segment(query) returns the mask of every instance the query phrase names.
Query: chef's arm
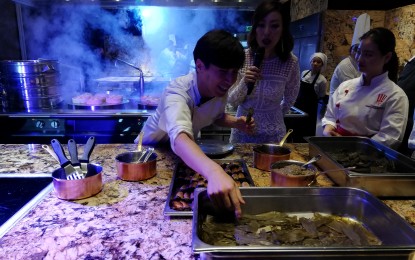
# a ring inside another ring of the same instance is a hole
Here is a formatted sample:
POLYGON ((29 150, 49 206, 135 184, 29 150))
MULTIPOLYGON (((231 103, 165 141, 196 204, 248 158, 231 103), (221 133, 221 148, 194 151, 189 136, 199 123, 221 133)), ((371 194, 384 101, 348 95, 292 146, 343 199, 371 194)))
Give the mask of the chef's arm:
POLYGON ((229 176, 219 164, 207 157, 196 143, 185 133, 183 132, 178 135, 174 141, 174 151, 185 163, 188 166, 206 178, 208 182, 208 189, 207 187, 208 195, 216 207, 235 211, 235 216, 239 218, 241 215, 241 204, 245 203, 238 187, 234 180, 229 176))
POLYGON ((235 128, 236 128, 246 133, 251 133, 254 131, 255 125, 255 121, 253 117, 251 118, 250 122, 247 123, 247 117, 245 116, 236 117, 226 113, 223 113, 221 117, 216 120, 215 120, 214 124, 222 127, 235 128))

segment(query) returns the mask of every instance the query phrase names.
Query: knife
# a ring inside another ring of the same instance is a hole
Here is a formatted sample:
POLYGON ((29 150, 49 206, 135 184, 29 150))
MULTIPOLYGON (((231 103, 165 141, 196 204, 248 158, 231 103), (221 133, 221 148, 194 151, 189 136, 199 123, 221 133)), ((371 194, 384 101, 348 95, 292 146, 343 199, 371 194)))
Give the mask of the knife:
POLYGON ((87 171, 87 166, 89 162, 89 158, 92 152, 95 145, 95 138, 96 137, 93 136, 89 137, 84 147, 84 151, 82 156, 80 160, 82 170, 85 171, 87 171))
POLYGON ((56 139, 52 139, 51 144, 54 151, 58 157, 61 167, 63 168, 67 177, 74 173, 76 173, 76 169, 73 167, 71 163, 66 156, 63 148, 60 142, 56 139))
POLYGON ((68 149, 70 156, 71 160, 70 160, 72 165, 78 173, 82 176, 83 176, 83 171, 82 173, 81 165, 78 159, 78 154, 77 147, 76 143, 74 139, 69 139, 68 142, 68 149))

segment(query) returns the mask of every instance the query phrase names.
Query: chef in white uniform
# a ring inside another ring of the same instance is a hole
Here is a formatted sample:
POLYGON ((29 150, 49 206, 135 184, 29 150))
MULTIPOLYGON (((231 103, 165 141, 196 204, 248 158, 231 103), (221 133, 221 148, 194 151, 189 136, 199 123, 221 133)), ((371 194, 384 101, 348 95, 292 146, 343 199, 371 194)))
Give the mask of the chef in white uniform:
POLYGON ((235 117, 225 113, 228 89, 236 82, 238 72, 244 62, 245 57, 243 48, 238 39, 228 32, 221 30, 214 30, 207 33, 198 40, 193 53, 195 62, 196 70, 191 72, 187 75, 173 80, 163 93, 160 103, 155 112, 146 122, 143 128, 143 144, 151 145, 168 142, 175 153, 191 168, 205 177, 208 182, 207 192, 214 204, 219 208, 234 210, 237 217, 241 216, 241 206, 244 202, 239 189, 235 182, 224 170, 221 166, 206 156, 195 142, 200 129, 213 123, 226 127, 236 127, 243 131, 253 133, 255 125, 253 119, 247 124, 245 116, 235 117))
POLYGON ((362 36, 357 56, 356 55, 359 71, 363 74, 358 78, 343 82, 330 98, 325 116, 322 120, 322 124, 324 128, 323 135, 328 136, 365 136, 370 138, 392 148, 397 148, 402 141, 407 121, 409 103, 405 92, 396 84, 398 67, 398 62, 395 50, 395 38, 392 32, 385 28, 374 28, 362 36))
POLYGON ((359 77, 361 74, 358 70, 357 63, 355 58, 356 52, 358 49, 360 41, 360 37, 365 33, 370 30, 370 16, 365 13, 360 15, 357 19, 353 35, 352 42, 351 46, 349 50, 349 56, 343 59, 336 67, 333 73, 330 83, 330 97, 341 83, 347 80, 359 77))

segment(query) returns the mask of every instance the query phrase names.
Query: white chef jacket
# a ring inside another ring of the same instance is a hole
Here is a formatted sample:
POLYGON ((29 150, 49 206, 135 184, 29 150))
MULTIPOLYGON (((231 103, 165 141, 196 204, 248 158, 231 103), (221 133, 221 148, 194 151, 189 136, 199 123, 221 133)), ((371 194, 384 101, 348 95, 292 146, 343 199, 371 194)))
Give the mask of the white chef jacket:
POLYGON ((197 81, 196 72, 194 71, 186 75, 178 78, 171 82, 165 89, 154 115, 148 118, 142 130, 144 131, 143 140, 143 144, 154 144, 162 142, 166 142, 170 139, 171 146, 174 152, 174 142, 178 135, 183 132, 186 133, 194 139, 202 128, 211 124, 215 121, 223 116, 226 105, 227 95, 220 97, 216 97, 200 105, 201 97, 197 85, 197 81))
POLYGON ((338 64, 333 73, 330 83, 330 96, 331 96, 341 83, 347 80, 359 77, 362 74, 357 70, 357 66, 350 56, 348 56, 348 57, 344 59, 338 64))
POLYGON ((394 148, 398 147, 403 138, 407 121, 409 104, 407 96, 402 89, 388 78, 388 71, 382 74, 373 78, 369 86, 363 86, 363 76, 343 82, 330 98, 326 113, 322 121, 323 127, 328 124, 348 131, 352 135, 367 136, 387 146, 394 148))

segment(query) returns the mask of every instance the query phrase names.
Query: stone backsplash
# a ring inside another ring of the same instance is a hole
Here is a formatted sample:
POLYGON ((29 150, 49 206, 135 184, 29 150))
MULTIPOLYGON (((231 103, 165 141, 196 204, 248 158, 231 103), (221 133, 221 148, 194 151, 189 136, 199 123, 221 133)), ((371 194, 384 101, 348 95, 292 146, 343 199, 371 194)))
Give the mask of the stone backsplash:
POLYGON ((321 51, 325 53, 328 57, 328 65, 324 74, 329 81, 336 66, 343 58, 347 57, 353 34, 356 18, 363 13, 368 13, 371 18, 371 28, 382 26, 388 28, 394 32, 397 43, 396 51, 399 58, 400 67, 402 68, 408 59, 415 55, 415 4, 385 11, 363 10, 327 10, 327 0, 291 0, 291 20, 295 21, 316 13, 321 12, 323 16, 322 23, 322 38, 321 51))

